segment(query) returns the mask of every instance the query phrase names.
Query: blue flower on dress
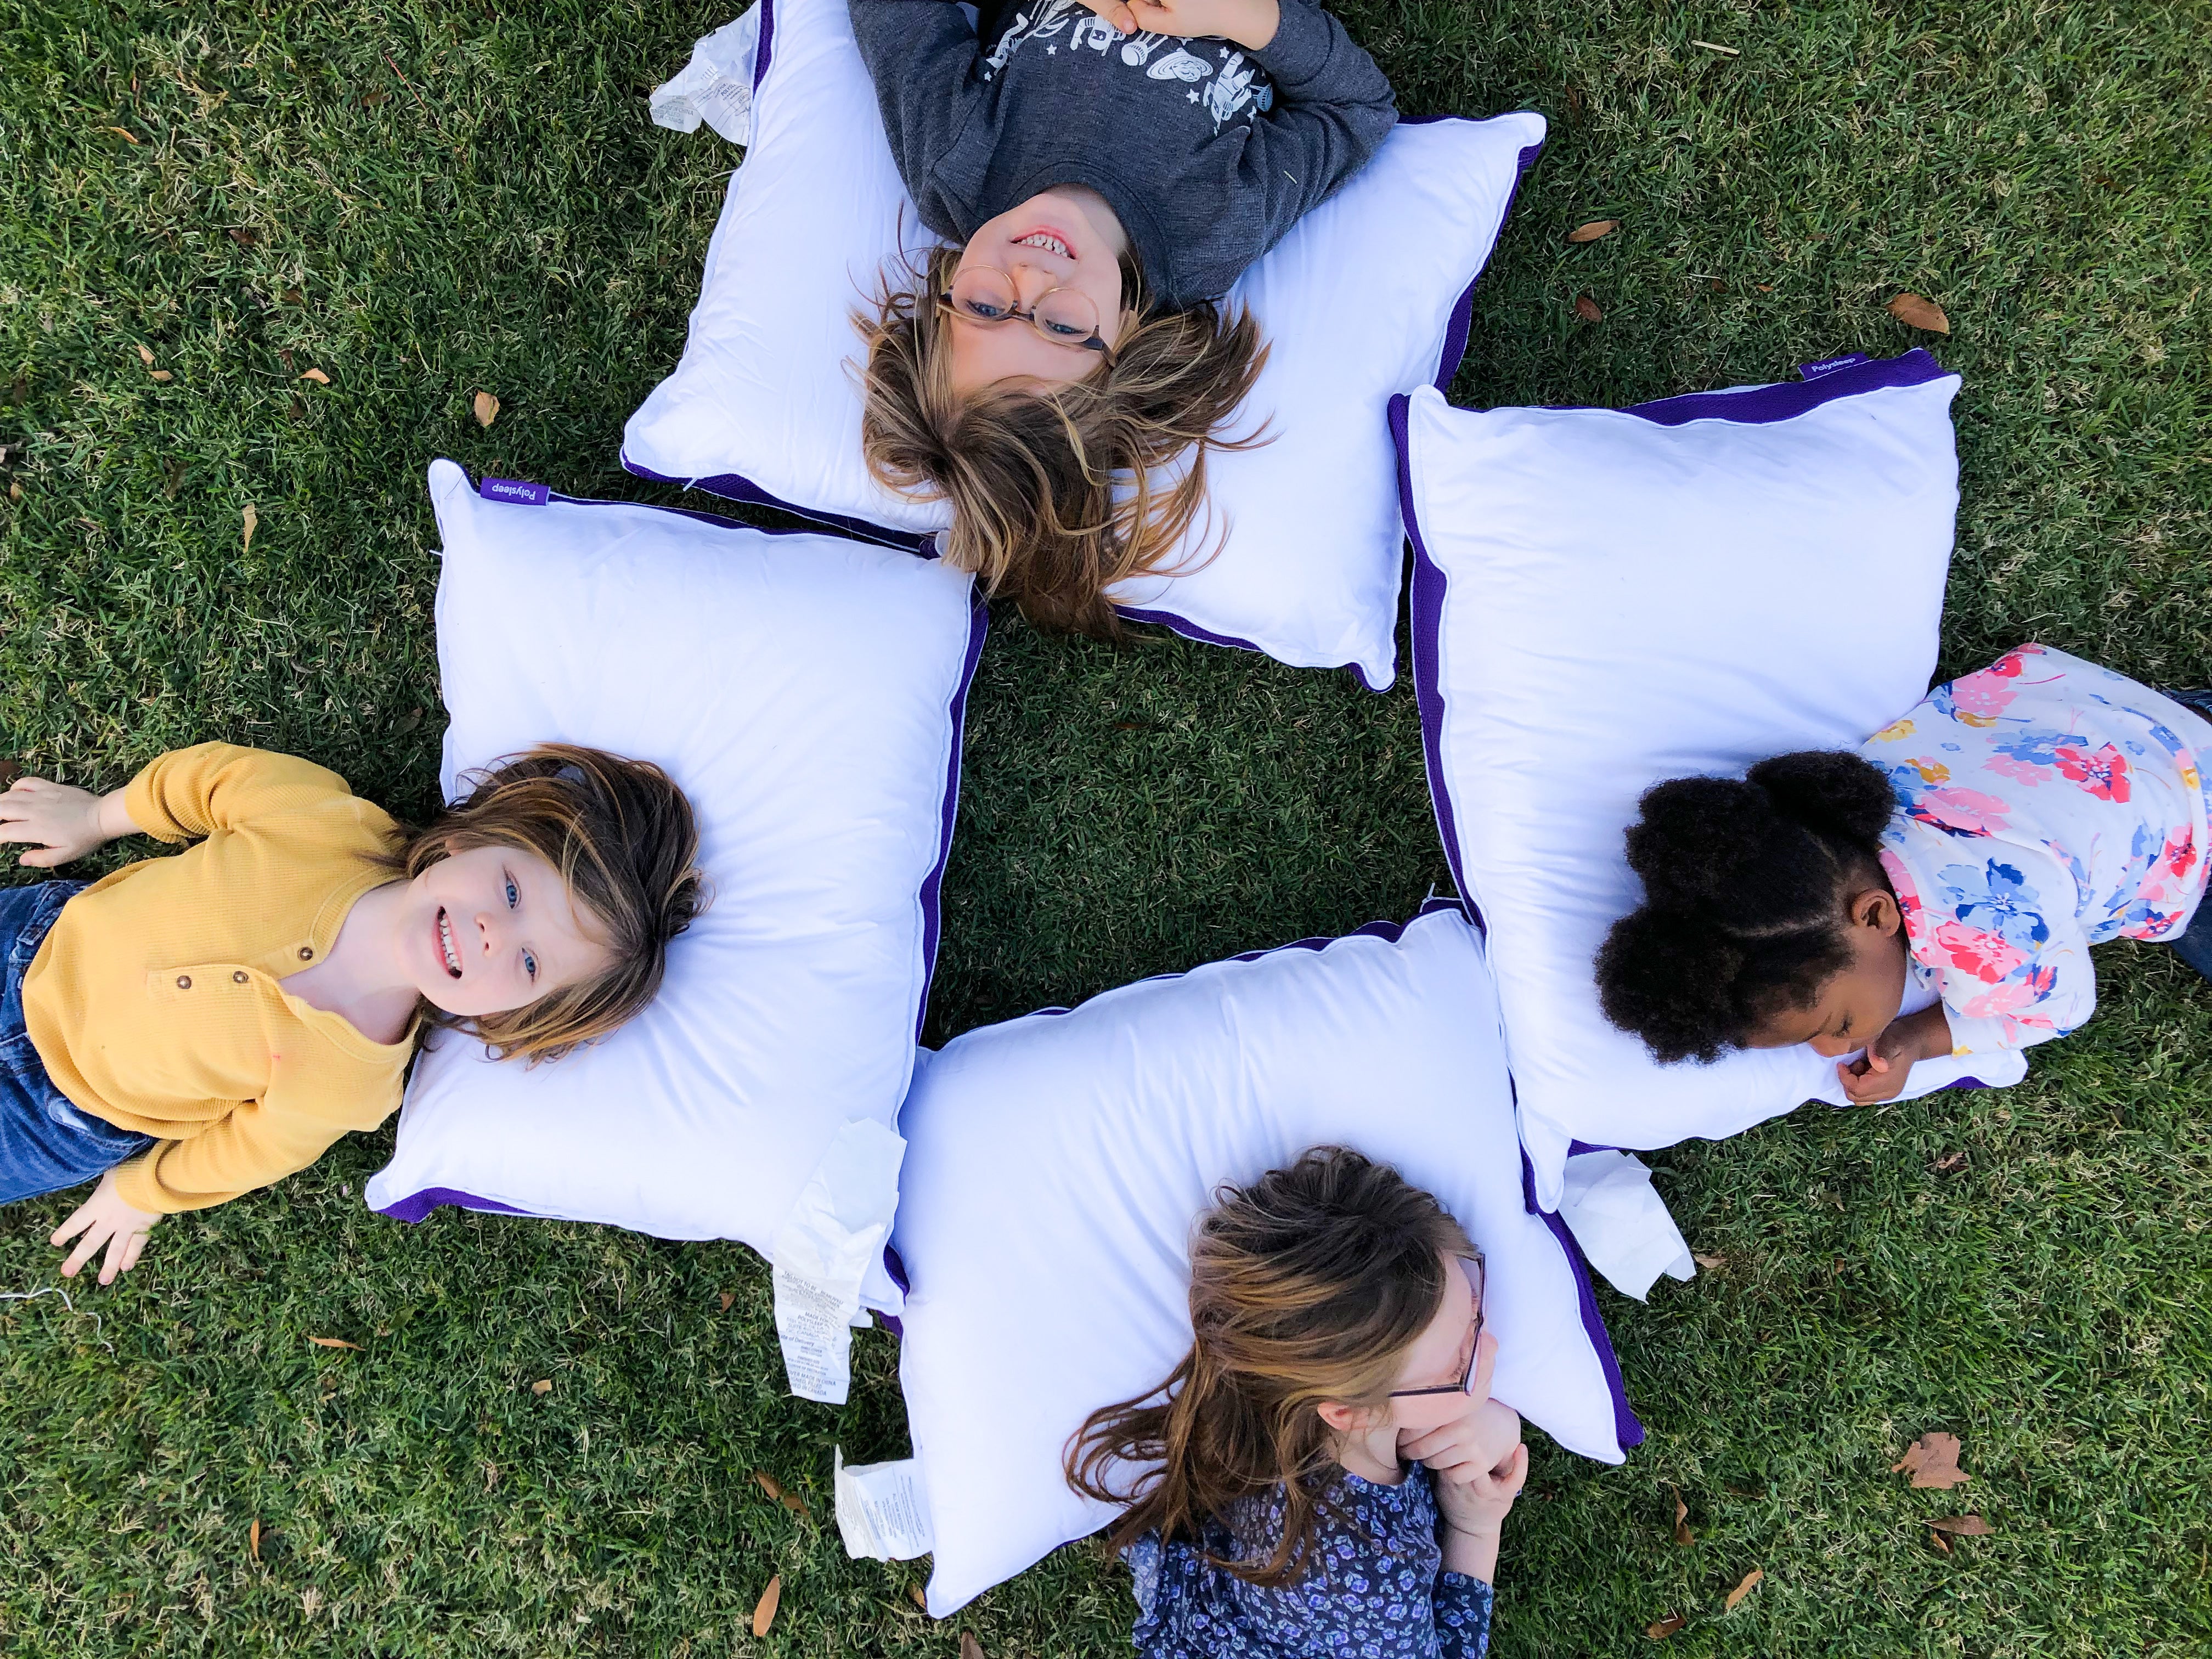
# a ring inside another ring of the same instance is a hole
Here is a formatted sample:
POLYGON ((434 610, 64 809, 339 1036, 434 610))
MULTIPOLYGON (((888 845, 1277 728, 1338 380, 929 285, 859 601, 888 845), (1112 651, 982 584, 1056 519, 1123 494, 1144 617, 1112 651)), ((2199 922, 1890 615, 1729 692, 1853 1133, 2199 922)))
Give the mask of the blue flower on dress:
POLYGON ((2030 952, 2050 938, 2050 930, 2039 910, 2040 896, 2015 867, 1992 858, 1981 866, 1952 865, 1941 871, 1938 878, 1954 914, 1966 925, 1998 936, 2019 950, 2030 952))

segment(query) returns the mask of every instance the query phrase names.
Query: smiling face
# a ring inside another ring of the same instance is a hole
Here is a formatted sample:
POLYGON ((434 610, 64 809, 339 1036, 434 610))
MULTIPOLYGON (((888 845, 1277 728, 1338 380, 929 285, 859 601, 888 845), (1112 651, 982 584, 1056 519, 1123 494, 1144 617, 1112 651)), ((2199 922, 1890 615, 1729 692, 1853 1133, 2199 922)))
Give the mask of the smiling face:
MULTIPOLYGON (((963 249, 957 271, 984 267, 997 271, 1012 287, 1020 310, 1033 311, 1040 297, 1054 289, 1073 290, 1088 298, 1098 316, 1097 332, 1109 348, 1117 344, 1125 327, 1121 261, 1127 246, 1126 234, 1103 198, 1086 190, 1062 185, 1036 195, 981 226, 963 249)), ((1080 380, 1097 368, 1099 353, 1048 342, 1025 320, 981 323, 955 314, 947 319, 951 379, 955 390, 963 393, 1003 381, 1042 387, 1080 380)))
POLYGON ((590 980, 606 971, 613 959, 596 919, 577 907, 556 869, 536 854, 505 845, 466 848, 428 867, 411 880, 394 917, 398 954, 422 995, 445 1012, 470 1018, 520 1009, 555 991, 590 980))
POLYGON ((1887 889, 1863 888, 1846 895, 1843 934, 1850 954, 1850 963, 1824 982, 1810 1006, 1784 1010, 1772 1016, 1748 1045, 1754 1048, 1779 1048, 1807 1043, 1824 1057, 1838 1058, 1863 1048, 1898 1017, 1906 983, 1907 959, 1902 917, 1894 897, 1887 889))

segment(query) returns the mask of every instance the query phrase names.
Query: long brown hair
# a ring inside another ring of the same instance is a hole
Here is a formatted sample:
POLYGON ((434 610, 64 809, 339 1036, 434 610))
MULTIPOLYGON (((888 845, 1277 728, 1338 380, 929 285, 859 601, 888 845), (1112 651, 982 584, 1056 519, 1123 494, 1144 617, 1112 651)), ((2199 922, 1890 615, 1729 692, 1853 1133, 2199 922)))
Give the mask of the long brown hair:
MULTIPOLYGON (((1131 316, 1108 362, 1084 379, 1038 392, 996 386, 957 393, 951 380, 950 324, 936 297, 949 288, 962 251, 939 246, 908 289, 884 288, 873 309, 854 319, 865 340, 863 449, 870 472, 887 487, 946 501, 953 515, 940 550, 951 565, 979 574, 988 593, 1010 595, 1036 625, 1115 639, 1121 627, 1103 592, 1115 582, 1162 568, 1206 509, 1206 458, 1212 450, 1248 448, 1267 441, 1264 432, 1217 436, 1248 394, 1267 355, 1249 313, 1225 323, 1210 301, 1183 311, 1154 311, 1133 254, 1122 260, 1123 307, 1131 316), (1159 476, 1188 453, 1179 477, 1159 476)), ((1178 574, 1210 559, 1212 550, 1174 568, 1178 574)))
POLYGON ((557 870, 573 901, 595 921, 610 951, 611 965, 595 978, 556 989, 519 1009, 464 1020, 426 1005, 425 1018, 430 1026, 471 1025, 501 1059, 552 1060, 614 1030, 651 1003, 663 979, 667 945, 703 911, 709 895, 697 863, 698 834, 691 804, 666 773, 656 765, 578 745, 545 743, 466 776, 471 792, 424 829, 411 832, 387 862, 409 879, 448 856, 482 846, 507 846, 535 854, 557 870))
POLYGON ((1130 1504, 1109 1538, 1117 1549, 1156 1529, 1164 1538, 1200 1536, 1202 1523, 1238 1501, 1282 1486, 1285 1495, 1282 1534, 1266 1559, 1219 1564, 1254 1584, 1279 1586, 1298 1577, 1334 1471, 1334 1436, 1316 1409, 1327 1401, 1380 1408, 1395 1383, 1406 1353, 1437 1315, 1449 1285, 1447 1257, 1471 1252, 1465 1232, 1431 1195, 1355 1151, 1319 1146, 1244 1188, 1223 1187, 1194 1231, 1189 1304, 1194 1339, 1191 1351, 1158 1389, 1093 1413, 1067 1446, 1064 1468, 1073 1489, 1104 1502, 1130 1504), (1134 1491, 1117 1486, 1113 1477, 1127 1464, 1146 1466, 1134 1491))

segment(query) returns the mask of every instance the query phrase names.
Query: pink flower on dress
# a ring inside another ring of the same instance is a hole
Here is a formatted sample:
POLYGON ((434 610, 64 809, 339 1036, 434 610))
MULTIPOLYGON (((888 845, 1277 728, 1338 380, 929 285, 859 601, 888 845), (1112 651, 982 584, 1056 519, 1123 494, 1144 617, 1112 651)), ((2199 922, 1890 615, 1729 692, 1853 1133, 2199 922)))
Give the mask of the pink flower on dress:
POLYGON ((2169 836, 2159 857, 2159 866, 2177 879, 2186 876, 2197 860, 2192 829, 2184 826, 2169 836))
POLYGON ((2045 780, 2045 769, 2033 763, 2005 753, 1993 753, 1983 762, 1984 769, 2020 782, 2029 787, 2037 787, 2045 780))
POLYGON ((1957 712, 1970 725, 1989 724, 2011 704, 2018 693, 2007 682, 2018 677, 2024 666, 2021 652, 2016 650, 1988 668, 1958 678, 1950 684, 1951 699, 1957 712))
POLYGON ((1970 1000, 1960 1011, 1967 1017, 1974 1018, 2004 1017, 2013 1024, 2036 1030, 2052 1030, 2054 1022, 2046 1015, 2027 1014, 2021 1012, 2039 1003, 2055 982, 2055 974, 2048 968, 2037 969, 2024 980, 1999 984, 1970 1000))
POLYGON ((2008 827, 2009 803, 1978 791, 1961 787, 1933 789, 1915 802, 1915 816, 1949 830, 1968 834, 1993 834, 2008 827))
POLYGON ((1935 930, 1935 942, 1952 965, 1993 985, 2000 981, 2027 960, 2027 953, 2008 942, 1999 934, 1975 928, 1952 919, 1939 922, 1935 930))
POLYGON ((2097 799, 2125 804, 2130 798, 2131 789, 2128 760, 2113 744, 2107 743, 2092 753, 2078 744, 2063 744, 2054 749, 2055 762, 2061 774, 2097 799))

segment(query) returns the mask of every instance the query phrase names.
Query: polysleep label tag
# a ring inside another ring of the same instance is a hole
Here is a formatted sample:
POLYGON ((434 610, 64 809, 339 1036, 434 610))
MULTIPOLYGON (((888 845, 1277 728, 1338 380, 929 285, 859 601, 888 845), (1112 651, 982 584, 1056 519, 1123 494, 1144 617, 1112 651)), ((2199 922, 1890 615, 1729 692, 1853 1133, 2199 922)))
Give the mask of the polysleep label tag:
POLYGON ((1805 363, 1799 365, 1801 379, 1808 380, 1843 369, 1866 363, 1871 361, 1867 353, 1856 352, 1831 358, 1805 363))
POLYGON ((799 1397, 833 1404, 844 1404, 848 1394, 851 1330, 860 1319, 860 1291, 872 1264, 880 1256, 894 1217, 905 1143, 895 1132, 869 1119, 847 1123, 832 1142, 775 1237, 773 1246, 775 1317, 791 1392, 799 1397))
POLYGON ((529 505, 546 505, 550 501, 550 486, 526 481, 485 477, 479 487, 479 494, 483 498, 529 505))
POLYGON ((836 1517, 849 1557, 887 1561, 908 1559, 933 1551, 933 1538, 920 1463, 915 1458, 849 1468, 842 1463, 842 1446, 832 1452, 836 1517))

